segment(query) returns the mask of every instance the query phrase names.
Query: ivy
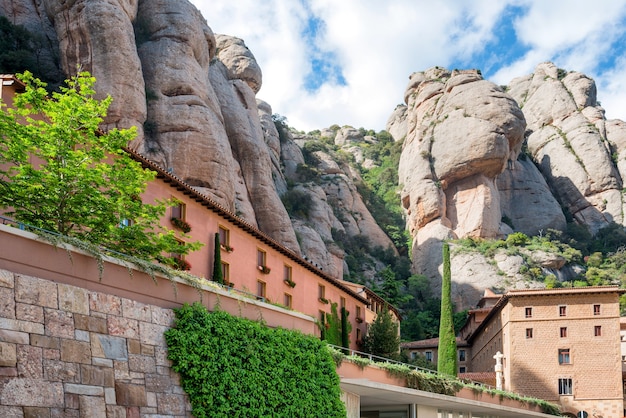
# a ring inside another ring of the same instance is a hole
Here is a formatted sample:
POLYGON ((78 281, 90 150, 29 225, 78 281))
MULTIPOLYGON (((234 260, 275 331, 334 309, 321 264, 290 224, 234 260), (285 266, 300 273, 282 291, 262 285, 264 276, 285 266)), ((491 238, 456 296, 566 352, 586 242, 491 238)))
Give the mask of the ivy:
POLYGON ((168 357, 173 363, 173 370, 180 374, 182 387, 189 396, 194 416, 198 418, 209 417, 213 418, 239 416, 252 417, 346 417, 346 410, 340 399, 341 392, 333 358, 323 342, 314 337, 304 335, 298 331, 268 328, 261 323, 233 316, 220 310, 210 313, 199 302, 175 309, 175 326, 164 334, 168 347, 168 357))

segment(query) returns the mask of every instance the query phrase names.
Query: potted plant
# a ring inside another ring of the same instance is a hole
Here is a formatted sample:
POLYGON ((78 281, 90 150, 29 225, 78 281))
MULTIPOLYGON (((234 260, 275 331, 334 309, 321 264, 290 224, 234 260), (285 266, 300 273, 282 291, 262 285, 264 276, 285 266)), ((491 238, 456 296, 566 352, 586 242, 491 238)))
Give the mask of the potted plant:
POLYGON ((233 251, 234 251, 234 247, 232 247, 227 244, 220 244, 220 248, 225 251, 229 253, 233 251))
POLYGON ((258 266, 259 271, 260 271, 264 274, 268 274, 272 271, 271 270, 270 268, 266 266, 260 266, 262 265, 258 266))
POLYGON ((188 224, 185 220, 175 217, 171 217, 171 222, 175 227, 179 229, 185 233, 189 233, 191 231, 191 227, 189 223, 188 224))

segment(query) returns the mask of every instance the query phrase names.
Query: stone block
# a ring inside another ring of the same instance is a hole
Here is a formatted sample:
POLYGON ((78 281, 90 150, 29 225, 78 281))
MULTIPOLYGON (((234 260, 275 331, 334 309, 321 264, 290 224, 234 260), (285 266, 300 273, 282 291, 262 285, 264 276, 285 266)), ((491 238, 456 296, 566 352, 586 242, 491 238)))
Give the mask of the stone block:
POLYGON ((108 387, 106 388, 105 389, 105 403, 108 405, 115 405, 117 404, 115 392, 115 388, 113 387, 108 387))
POLYGON ((0 378, 9 377, 16 377, 18 376, 17 367, 0 367, 0 378))
POLYGON ((0 395, 0 404, 10 406, 25 406, 48 407, 64 407, 63 387, 61 383, 46 381, 38 379, 16 378, 8 381, 2 388, 0 395))
POLYGON ((43 348, 43 359, 52 360, 60 360, 60 350, 56 349, 49 349, 43 348))
POLYGON ((16 344, 13 344, 4 342, 0 342, 0 366, 7 367, 15 367, 17 364, 17 351, 16 344))
POLYGON ((151 306, 129 299, 122 298, 122 316, 126 318, 134 319, 146 322, 150 322, 152 318, 151 306))
POLYGON ((42 348, 23 345, 17 345, 17 358, 18 362, 17 367, 19 376, 24 378, 39 379, 43 379, 42 352, 42 348))
POLYGON ((107 327, 106 320, 102 318, 98 318, 86 315, 78 314, 74 314, 74 324, 76 329, 83 330, 103 334, 107 334, 107 327))
POLYGON ((91 364, 91 347, 89 343, 77 341, 61 339, 61 360, 67 362, 79 363, 84 364, 91 364))
POLYGON ((150 373, 156 373, 156 366, 154 357, 138 355, 134 355, 130 354, 129 357, 129 369, 131 372, 150 373))
POLYGON ((131 319, 110 315, 109 315, 107 319, 107 330, 109 335, 116 336, 125 337, 123 338, 139 339, 139 325, 137 320, 131 319))
POLYGON ((171 309, 163 308, 155 306, 152 306, 152 321, 150 322, 170 328, 174 326, 174 322, 175 316, 174 311, 171 309))
POLYGON ((167 349, 163 346, 155 346, 155 357, 157 366, 162 366, 171 367, 171 362, 167 357, 167 349))
POLYGON ((8 318, 16 319, 16 314, 15 297, 13 289, 8 288, 0 287, 0 316, 8 318))
POLYGON ((61 310, 87 315, 89 314, 89 292, 85 289, 79 287, 63 284, 58 284, 59 309, 61 310))
POLYGON ((155 355, 155 347, 151 345, 145 344, 141 344, 141 347, 140 354, 154 357, 155 355))
POLYGON ((90 333, 87 331, 81 330, 77 330, 75 329, 74 333, 75 337, 74 338, 78 341, 82 341, 89 342, 90 340, 90 333))
POLYGON ((91 396, 104 396, 104 388, 99 386, 69 383, 64 383, 64 389, 66 394, 73 394, 91 396))
POLYGON ((44 334, 44 326, 42 323, 38 323, 7 318, 0 318, 0 329, 7 330, 29 333, 34 334, 44 334))
POLYGON ((118 380, 128 380, 131 378, 127 361, 113 361, 114 367, 115 379, 118 380))
POLYGON ((159 414, 168 415, 185 415, 186 405, 185 397, 182 395, 171 394, 165 393, 157 393, 157 410, 159 414))
POLYGON ((91 344, 94 356, 114 360, 128 360, 128 353, 126 339, 119 337, 97 334, 91 334, 91 344))
POLYGON ((29 344, 30 339, 29 334, 25 332, 6 330, 2 329, 0 332, 0 341, 21 344, 29 344))
POLYGON ((51 308, 55 309, 58 308, 58 295, 56 283, 50 281, 28 276, 21 275, 17 274, 15 283, 16 301, 19 302, 51 308))
POLYGON ((134 407, 127 407, 126 410, 126 418, 140 418, 140 408, 136 406, 132 406, 134 407))
POLYGON ((24 415, 24 418, 49 418, 51 417, 51 413, 50 408, 34 407, 24 407, 23 411, 24 415))
POLYGON ((111 295, 95 292, 90 292, 89 295, 89 302, 90 310, 103 313, 112 315, 121 316, 121 298, 111 295))
POLYGON ((132 339, 128 339, 127 341, 129 354, 141 354, 141 344, 138 340, 132 339))
MULTIPOLYGON (((23 412, 23 408, 19 407, 1 406, 0 407, 0 417, 7 418, 24 418, 23 412)), ((2 270, 0 270, 1 274, 2 270)))
POLYGON ((79 394, 67 393, 65 395, 65 404, 66 408, 73 409, 78 409, 80 405, 79 404, 79 394))
POLYGON ((51 418, 80 418, 80 412, 78 409, 58 408, 51 408, 51 418))
POLYGON ((44 379, 50 381, 72 383, 80 383, 79 365, 75 363, 67 363, 60 361, 43 359, 43 367, 44 379))
POLYGON ((135 406, 139 407, 147 405, 147 399, 146 394, 145 387, 140 385, 136 385, 120 382, 116 382, 115 387, 115 393, 118 405, 129 406, 135 406))
POLYGON ((52 349, 60 349, 60 339, 56 337, 50 337, 42 335, 32 335, 31 338, 31 345, 38 347, 52 349))
POLYGON ((157 404, 156 393, 147 391, 147 406, 150 407, 156 408, 157 406, 157 404))
POLYGON ((106 418, 106 406, 103 397, 87 396, 79 396, 80 410, 80 418, 106 418))
POLYGON ((151 392, 169 392, 172 384, 170 377, 162 375, 156 374, 146 374, 145 379, 146 389, 151 392))
POLYGON ((14 288, 15 284, 15 282, 14 273, 6 270, 0 269, 0 285, 1 287, 14 288))
POLYGON ((113 369, 113 360, 103 358, 93 357, 92 358, 92 364, 95 366, 105 367, 113 369))
POLYGON ((44 323, 44 312, 43 307, 39 306, 21 303, 16 303, 16 319, 20 320, 40 323, 44 323))
POLYGON ((75 330, 74 326, 73 315, 69 312, 52 309, 44 309, 46 331, 46 335, 56 337, 73 339, 75 330))
POLYGON ((165 346, 166 344, 164 334, 169 328, 165 326, 149 323, 142 322, 139 324, 140 334, 140 339, 142 343, 152 345, 165 346))
POLYGON ((112 368, 104 368, 96 366, 82 364, 80 367, 81 373, 81 383, 85 385, 91 385, 107 387, 114 387, 114 372, 112 368))
POLYGON ((106 408, 107 418, 127 418, 127 415, 126 408, 122 406, 106 405, 106 408))

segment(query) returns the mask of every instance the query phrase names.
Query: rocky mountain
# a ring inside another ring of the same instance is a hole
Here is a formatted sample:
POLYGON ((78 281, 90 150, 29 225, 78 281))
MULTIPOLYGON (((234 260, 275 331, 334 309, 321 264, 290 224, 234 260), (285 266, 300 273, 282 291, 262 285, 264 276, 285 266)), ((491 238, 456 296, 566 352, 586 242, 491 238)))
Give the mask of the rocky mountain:
MULTIPOLYGON (((37 54, 58 65, 59 72, 69 76, 80 69, 90 71, 97 79, 96 89, 102 98, 110 94, 113 100, 103 128, 136 126, 138 134, 131 146, 276 240, 337 277, 344 275, 343 250, 334 244, 333 234, 351 238, 367 236, 372 246, 394 247, 391 241, 373 219, 355 187, 360 177, 351 166, 334 161, 329 154, 319 151, 314 157, 318 163, 313 177, 298 184, 297 168, 304 163, 303 152, 286 130, 282 140, 275 126, 270 105, 255 97, 262 84, 262 73, 253 55, 241 39, 214 33, 198 10, 186 0, 121 1, 79 0, 61 2, 50 0, 0 1, 0 14, 47 39, 37 54), (296 215, 291 219, 280 198, 289 191, 309 195, 307 216, 296 215)), ((300 137, 301 145, 308 140, 300 137)))
MULTIPOLYGON (((290 128, 257 95, 262 85, 262 71, 242 39, 213 33, 205 18, 187 0, 118 0, 15 0, 0 2, 0 15, 38 35, 36 56, 52 80, 84 69, 96 76, 99 95, 114 97, 103 128, 136 126, 138 135, 130 146, 319 267, 339 278, 359 270, 358 277, 374 282, 388 263, 381 254, 398 258, 399 239, 392 240, 370 211, 371 203, 364 195, 364 174, 380 169, 380 160, 370 151, 385 143, 382 135, 347 126, 335 126, 306 134, 290 128)), ((405 210, 406 226, 412 239, 410 255, 414 272, 428 276, 436 289, 440 276, 442 239, 503 239, 514 231, 533 236, 552 230, 565 231, 573 221, 595 233, 614 222, 624 224, 622 188, 626 167, 626 123, 607 119, 596 97, 595 82, 581 73, 562 70, 550 63, 541 63, 533 73, 502 87, 483 79, 478 70, 452 71, 438 67, 410 75, 404 102, 391 111, 386 131, 403 146, 397 167, 399 190, 396 202, 405 210)), ((558 261, 560 256, 532 252, 521 254, 498 253, 496 260, 456 251, 452 264, 458 307, 473 306, 485 287, 506 288, 540 285, 519 272, 526 259, 542 259, 538 264, 559 279, 576 272, 558 261)))
MULTIPOLYGON (((623 121, 605 119, 603 110, 596 98, 596 88, 593 80, 577 72, 567 72, 550 63, 541 63, 533 74, 513 80, 509 86, 498 86, 483 79, 478 71, 450 71, 438 67, 412 74, 405 95, 406 107, 399 107, 390 119, 388 129, 406 135, 399 168, 400 182, 403 186, 401 200, 407 214, 407 225, 413 237, 413 261, 415 270, 430 277, 439 277, 441 240, 452 238, 501 238, 516 230, 531 235, 543 234, 550 229, 565 231, 567 220, 585 226, 594 233, 614 222, 623 224, 622 183, 626 127, 623 121)), ((453 263, 459 300, 474 302, 483 288, 501 285, 503 280, 490 268, 483 266, 467 266, 474 261, 458 256, 453 263), (484 272, 478 275, 467 274, 467 270, 484 272)), ((510 277, 509 287, 529 286, 510 277)))

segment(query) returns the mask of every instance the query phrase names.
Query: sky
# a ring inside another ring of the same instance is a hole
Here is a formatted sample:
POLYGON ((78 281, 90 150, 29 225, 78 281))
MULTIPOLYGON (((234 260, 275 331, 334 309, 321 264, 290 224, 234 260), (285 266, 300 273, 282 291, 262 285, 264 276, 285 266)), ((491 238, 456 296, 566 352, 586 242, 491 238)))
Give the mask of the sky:
POLYGON ((598 97, 609 119, 626 119, 626 0, 419 0, 190 0, 202 13, 214 33, 242 38, 255 57, 263 73, 263 85, 256 97, 271 104, 274 113, 284 116, 290 126, 306 132, 339 124, 381 131, 397 105, 403 103, 404 90, 412 73, 438 66, 450 69, 480 69, 484 78, 500 85, 508 85, 513 78, 530 74, 539 63, 549 61, 568 71, 580 71, 596 80, 598 97))

